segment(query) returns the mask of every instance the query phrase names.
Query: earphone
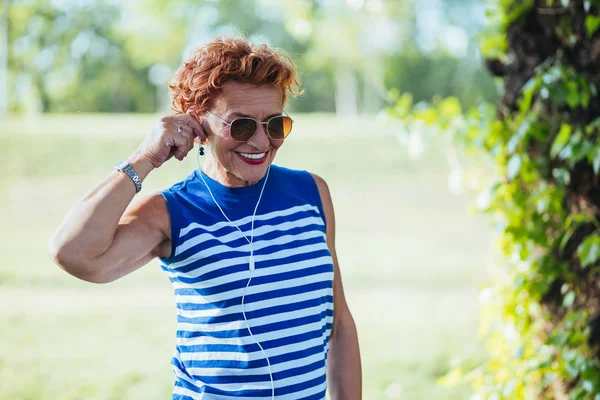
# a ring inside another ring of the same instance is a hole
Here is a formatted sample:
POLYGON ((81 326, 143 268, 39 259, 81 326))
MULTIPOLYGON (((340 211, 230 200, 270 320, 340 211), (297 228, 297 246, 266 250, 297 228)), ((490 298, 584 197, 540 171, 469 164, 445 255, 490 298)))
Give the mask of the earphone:
POLYGON ((272 391, 272 400, 275 400, 274 389, 274 381, 270 361, 261 344, 257 341, 252 332, 245 314, 244 305, 245 292, 251 281, 252 277, 252 273, 255 269, 255 264, 253 244, 254 234, 254 224, 255 216, 268 180, 270 169, 270 165, 267 170, 265 180, 252 216, 251 229, 251 234, 250 241, 238 226, 229 219, 215 198, 209 186, 206 182, 202 174, 199 161, 199 157, 204 154, 204 149, 201 145, 198 152, 197 159, 199 174, 204 184, 207 188, 212 199, 219 209, 226 220, 232 225, 238 229, 242 235, 248 242, 250 246, 249 265, 250 276, 246 286, 243 291, 241 304, 242 308, 242 312, 248 331, 255 342, 259 347, 268 363, 269 373, 271 381, 272 391))

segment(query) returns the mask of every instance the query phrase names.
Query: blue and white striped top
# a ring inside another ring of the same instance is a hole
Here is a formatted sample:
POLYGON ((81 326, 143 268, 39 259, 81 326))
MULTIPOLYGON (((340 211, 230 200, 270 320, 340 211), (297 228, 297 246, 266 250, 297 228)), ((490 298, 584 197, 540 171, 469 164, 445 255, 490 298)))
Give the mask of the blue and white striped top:
POLYGON ((326 224, 317 186, 310 173, 272 165, 255 219, 253 244, 256 270, 249 271, 249 243, 236 228, 229 223, 215 204, 199 174, 203 176, 226 215, 250 240, 252 215, 266 176, 254 185, 234 188, 224 186, 197 169, 181 181, 162 191, 170 213, 172 252, 169 258, 159 258, 161 267, 167 274, 174 287, 177 309, 176 345, 171 364, 175 375, 173 399, 182 400, 270 399, 273 393, 267 360, 256 341, 260 343, 271 365, 276 400, 324 399, 326 390, 326 364, 333 318, 333 261, 326 243, 326 224), (249 332, 242 313, 242 295, 245 288, 244 309, 253 337, 249 332))

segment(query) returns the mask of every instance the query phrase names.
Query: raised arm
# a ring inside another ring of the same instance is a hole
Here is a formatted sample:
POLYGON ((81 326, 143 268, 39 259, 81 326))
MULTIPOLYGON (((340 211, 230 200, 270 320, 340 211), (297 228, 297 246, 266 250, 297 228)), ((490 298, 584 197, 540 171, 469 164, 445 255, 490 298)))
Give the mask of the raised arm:
MULTIPOLYGON (((65 271, 82 280, 97 283, 107 283, 126 275, 146 264, 155 257, 167 257, 170 253, 170 221, 166 203, 161 194, 157 193, 132 201, 135 195, 135 185, 126 174, 115 169, 73 205, 48 243, 49 254, 53 261, 65 271)), ((135 171, 143 181, 150 172, 172 157, 182 160, 194 146, 194 138, 204 139, 205 135, 199 123, 189 113, 163 118, 132 155, 128 159, 135 171), (184 133, 177 133, 177 126, 182 126, 184 133)))

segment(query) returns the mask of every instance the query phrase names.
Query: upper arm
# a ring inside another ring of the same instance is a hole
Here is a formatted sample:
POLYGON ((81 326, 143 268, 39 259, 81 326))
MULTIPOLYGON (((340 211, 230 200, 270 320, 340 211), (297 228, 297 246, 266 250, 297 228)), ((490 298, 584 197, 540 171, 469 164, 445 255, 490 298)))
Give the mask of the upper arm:
POLYGON ((328 247, 333 259, 334 269, 333 287, 334 303, 334 325, 347 321, 346 318, 351 317, 351 315, 345 298, 340 270, 335 247, 335 215, 331 195, 327 183, 319 176, 315 174, 311 174, 315 181, 318 188, 323 210, 325 214, 326 226, 326 238, 328 247))
POLYGON ((90 268, 95 271, 100 271, 94 277, 93 281, 97 283, 107 283, 118 279, 140 268, 156 257, 168 257, 171 251, 170 240, 170 219, 165 199, 160 193, 154 193, 132 202, 125 211, 119 222, 111 245, 106 252, 92 260, 90 268))

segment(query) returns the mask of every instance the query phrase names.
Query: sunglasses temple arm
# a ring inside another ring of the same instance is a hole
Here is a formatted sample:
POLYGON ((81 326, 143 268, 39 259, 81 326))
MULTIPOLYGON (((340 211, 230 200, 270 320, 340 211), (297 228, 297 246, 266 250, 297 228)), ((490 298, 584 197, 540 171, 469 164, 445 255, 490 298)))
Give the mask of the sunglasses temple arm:
POLYGON ((232 123, 228 123, 216 115, 211 112, 207 110, 208 113, 212 115, 220 121, 226 125, 230 127, 232 123))

